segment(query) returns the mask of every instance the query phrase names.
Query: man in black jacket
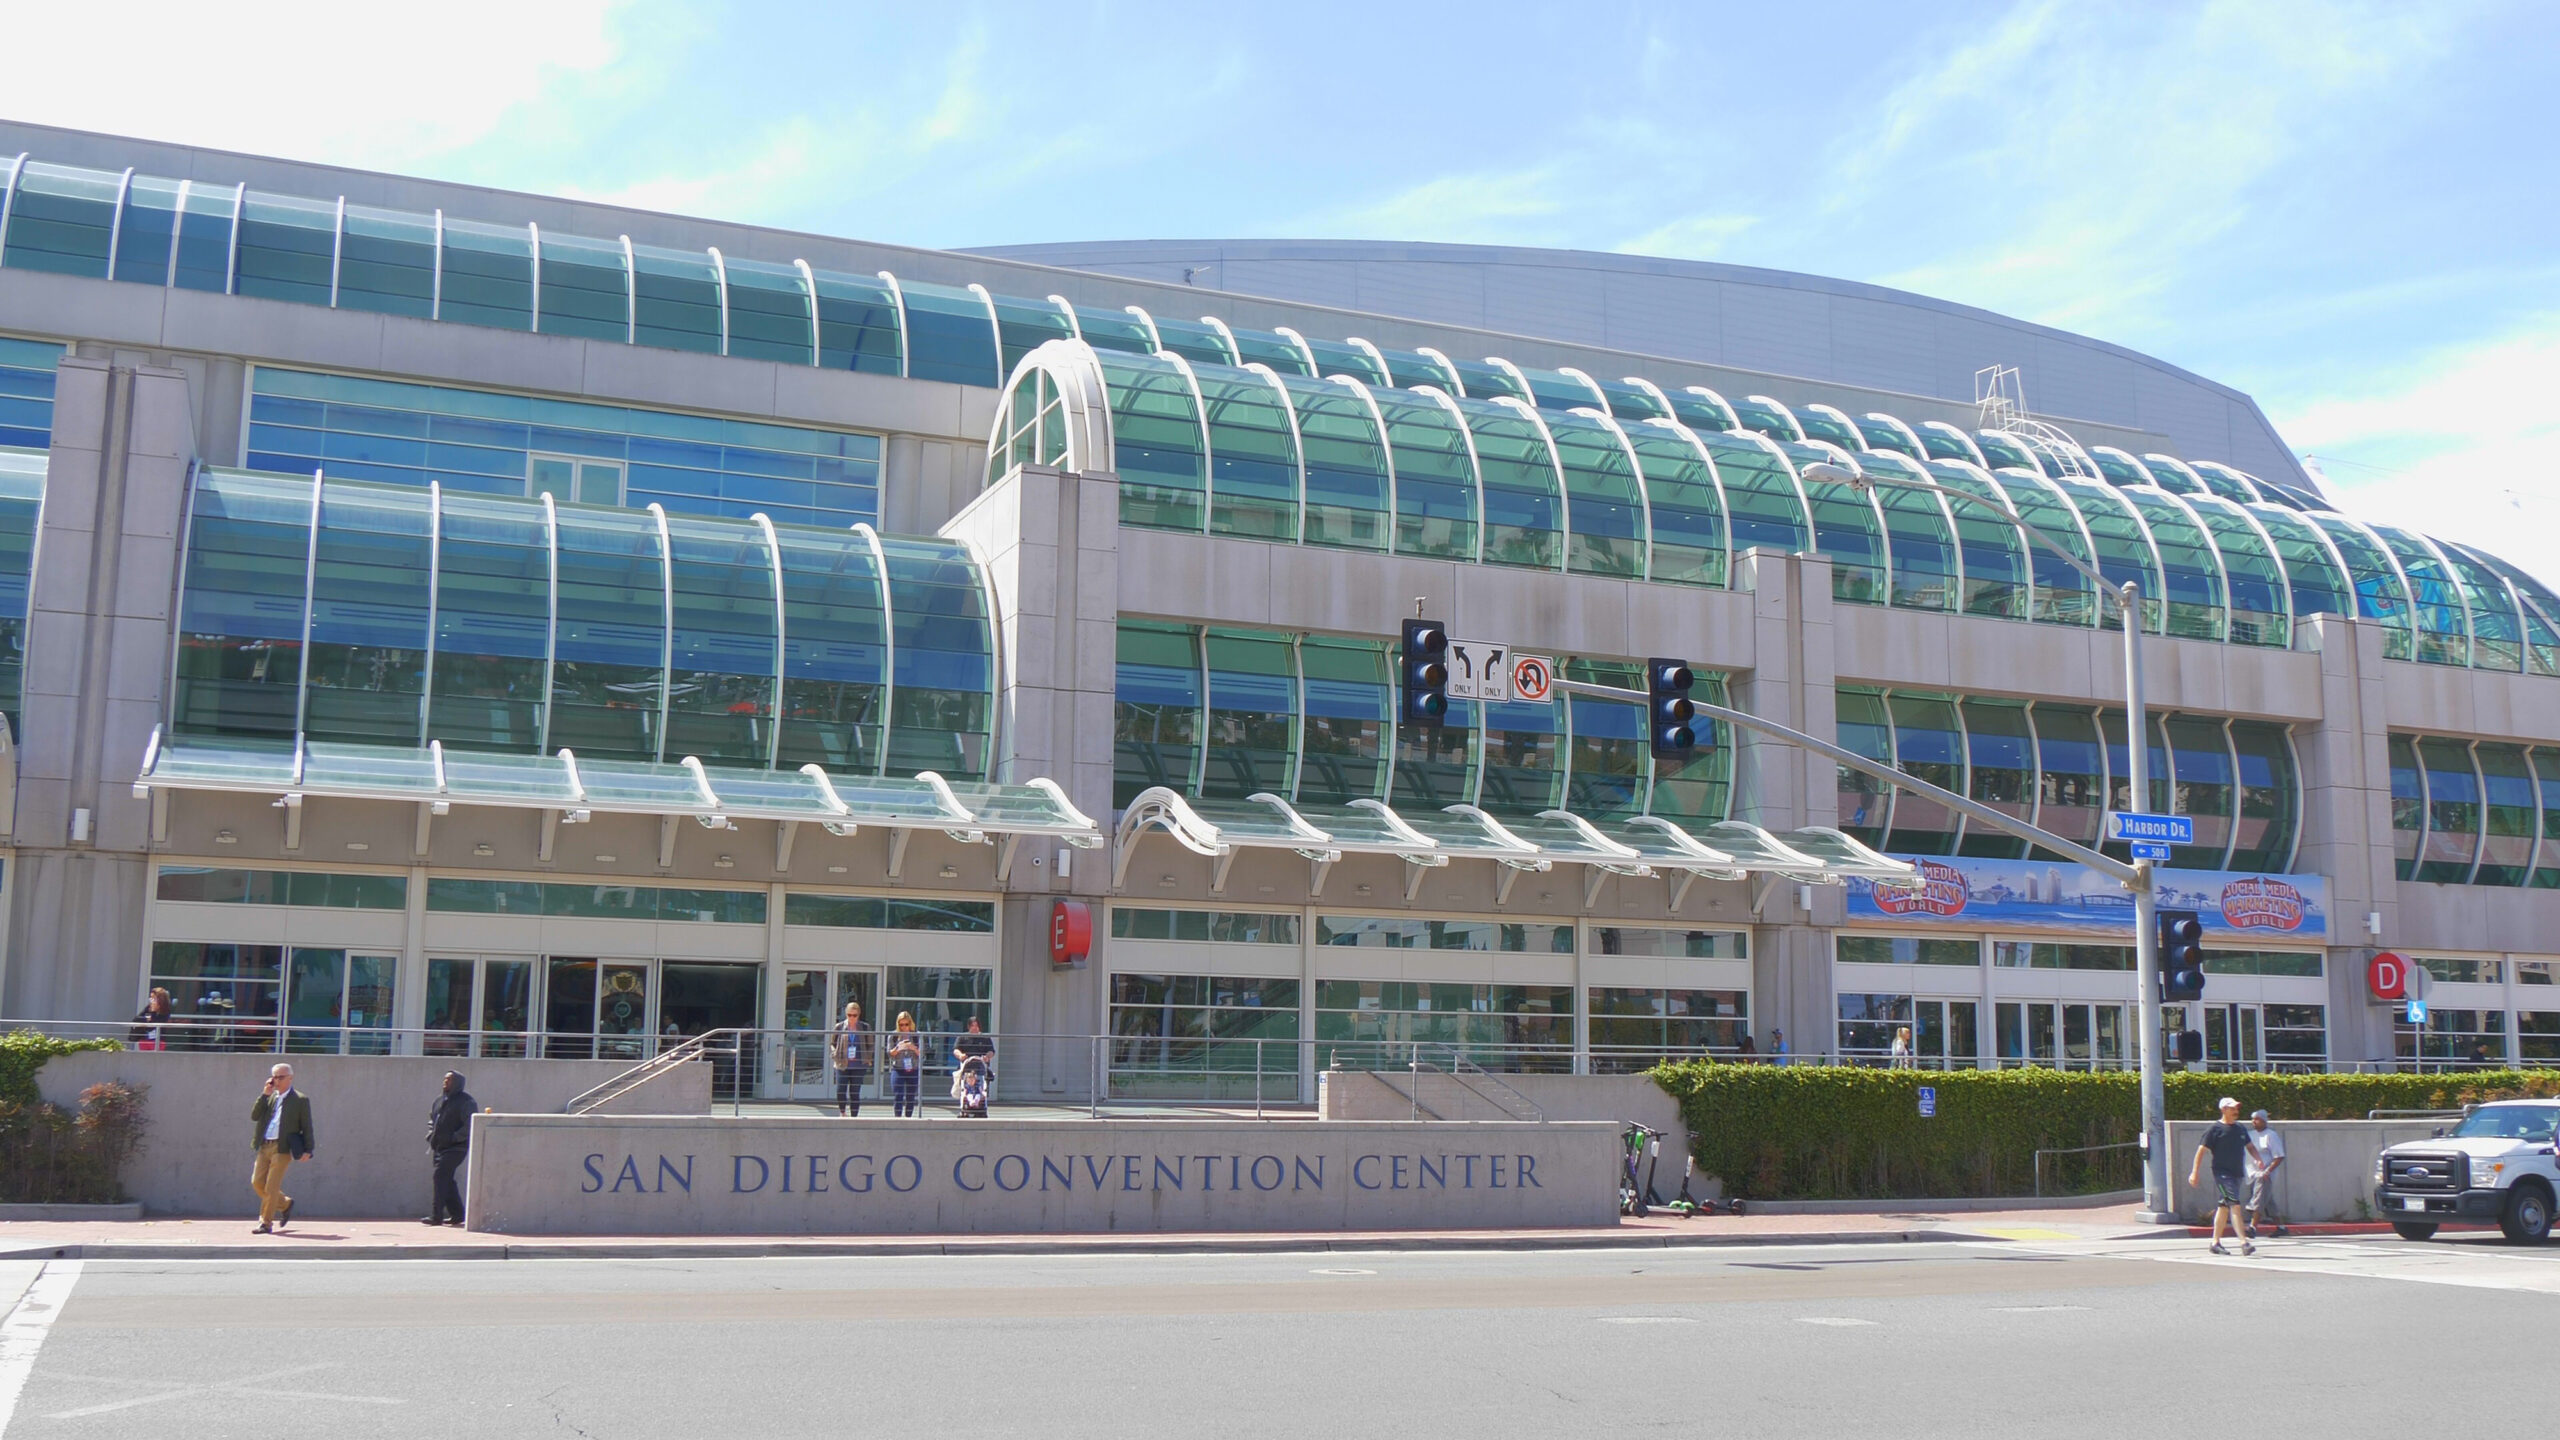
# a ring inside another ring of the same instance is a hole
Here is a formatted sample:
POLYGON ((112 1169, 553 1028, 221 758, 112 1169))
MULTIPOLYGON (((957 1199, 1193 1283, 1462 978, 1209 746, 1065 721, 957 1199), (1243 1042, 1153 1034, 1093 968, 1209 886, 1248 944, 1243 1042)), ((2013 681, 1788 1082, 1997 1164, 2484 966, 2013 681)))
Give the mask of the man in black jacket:
POLYGON ((428 1142, 433 1159, 433 1196, 430 1214, 421 1220, 424 1225, 463 1225, 463 1203, 456 1174, 467 1158, 471 1118, 480 1108, 463 1087, 465 1078, 458 1072, 448 1072, 443 1076, 442 1093, 431 1106, 428 1142))

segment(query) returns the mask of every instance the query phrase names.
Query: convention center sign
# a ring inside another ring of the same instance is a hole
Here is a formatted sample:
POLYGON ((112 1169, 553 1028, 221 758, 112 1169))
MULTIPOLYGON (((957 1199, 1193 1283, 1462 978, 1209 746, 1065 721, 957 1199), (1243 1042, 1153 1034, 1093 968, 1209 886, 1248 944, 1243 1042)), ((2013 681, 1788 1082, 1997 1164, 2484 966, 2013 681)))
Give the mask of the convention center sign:
POLYGON ((1437 1124, 1407 1122, 1012 1119, 962 1119, 484 1114, 476 1118, 468 1179, 470 1228, 522 1235, 890 1235, 1384 1230, 1579 1227, 1615 1224, 1619 1126, 1601 1122, 1437 1124))
MULTIPOLYGON (((2132 925, 2133 895, 2120 884, 2081 865, 2051 862, 1902 856, 1920 868, 1923 883, 1916 889, 1899 889, 1857 879, 1848 881, 1847 919, 1853 924, 1887 923, 2122 938, 2132 925)), ((2327 941, 2326 877, 2312 874, 2271 874, 2165 869, 2155 871, 2158 906, 2195 912, 2203 922, 2209 946, 2232 948, 2327 941)))

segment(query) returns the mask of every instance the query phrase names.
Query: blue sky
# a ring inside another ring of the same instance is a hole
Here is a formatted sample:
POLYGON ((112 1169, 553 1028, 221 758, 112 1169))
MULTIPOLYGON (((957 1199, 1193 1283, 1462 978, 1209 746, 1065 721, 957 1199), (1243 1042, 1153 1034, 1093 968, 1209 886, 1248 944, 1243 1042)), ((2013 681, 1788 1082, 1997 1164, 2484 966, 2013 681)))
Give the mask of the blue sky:
MULTIPOLYGON (((453 0, 428 9, 279 5, 253 30, 195 4, 120 26, 111 75, 75 63, 15 67, 5 108, 15 117, 928 246, 1175 236, 1345 236, 1566 246, 1762 264, 1901 286, 2119 341, 2249 391, 2358 509, 2488 544, 2560 581, 2560 155, 2548 96, 2560 7, 2544 3, 2288 4, 1372 5, 743 5, 453 0)), ((91 20, 53 6, 13 22, 24 54, 99 55, 91 20)))

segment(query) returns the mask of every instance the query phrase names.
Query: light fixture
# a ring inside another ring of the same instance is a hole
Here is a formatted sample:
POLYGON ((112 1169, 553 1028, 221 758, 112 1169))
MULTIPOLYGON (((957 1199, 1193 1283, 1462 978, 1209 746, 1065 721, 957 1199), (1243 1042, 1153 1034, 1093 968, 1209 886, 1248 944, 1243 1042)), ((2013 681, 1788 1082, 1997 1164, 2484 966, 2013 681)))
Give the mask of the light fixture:
POLYGON ((237 843, 237 836, 232 830, 224 829, 216 832, 214 839, 216 844, 232 845, 237 843))
POLYGON ((719 854, 714 861, 715 867, 725 869, 734 868, 735 863, 733 857, 727 854, 719 854))
POLYGON ((593 858, 599 863, 610 864, 618 861, 618 855, 609 853, 599 853, 593 858))
POLYGON ((847 872, 847 867, 840 865, 831 865, 827 867, 827 873, 832 874, 843 874, 847 872))
POLYGON ((1163 887, 1171 887, 1177 884, 1176 877, 1171 874, 1166 874, 1161 877, 1158 884, 1163 887))
POLYGON ((941 866, 938 872, 940 878, 947 879, 957 878, 960 872, 955 865, 946 864, 941 866))
POLYGON ((369 842, 347 842, 346 848, 350 851, 357 852, 369 851, 369 842))
POLYGON ((1259 887, 1259 893, 1266 894, 1274 894, 1276 887, 1269 885, 1263 885, 1259 887))
POLYGON ((2369 935, 2373 938, 2379 939, 2383 932, 2383 917, 2380 911, 2376 910, 2368 912, 2365 918, 2369 935))
POLYGON ((1372 887, 1367 884, 1361 884, 1356 887, 1356 893, 1366 895, 1371 893, 1372 887))
POLYGON ((494 847, 485 842, 474 844, 472 854, 477 857, 488 857, 494 854, 494 847))

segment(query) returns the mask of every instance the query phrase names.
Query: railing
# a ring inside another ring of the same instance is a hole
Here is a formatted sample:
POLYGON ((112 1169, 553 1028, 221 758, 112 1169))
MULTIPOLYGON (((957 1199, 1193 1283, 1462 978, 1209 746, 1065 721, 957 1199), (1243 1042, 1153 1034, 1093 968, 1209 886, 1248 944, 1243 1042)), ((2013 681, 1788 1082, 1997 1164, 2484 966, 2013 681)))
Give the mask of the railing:
POLYGON ((574 1097, 563 1106, 564 1113, 576 1115, 589 1113, 685 1063, 705 1057, 716 1041, 724 1039, 729 1043, 719 1047, 723 1054, 733 1058, 738 1052, 737 1031, 710 1031, 662 1049, 636 1066, 574 1097))
MULTIPOLYGON (((2033 1152, 2034 1196, 2039 1199, 2044 1197, 2044 1179, 2047 1157, 2102 1154, 2125 1151, 2137 1151, 2141 1148, 2139 1140, 2092 1146, 2037 1149, 2033 1152)), ((2138 1184, 2138 1173, 2130 1177, 2138 1184)))
POLYGON ((1417 1045, 1409 1067, 1413 1079, 1412 1098, 1418 1111, 1420 1103, 1420 1077, 1428 1070, 1446 1075, 1454 1083, 1517 1120, 1544 1122, 1543 1110, 1516 1089, 1477 1066, 1455 1047, 1417 1045))

